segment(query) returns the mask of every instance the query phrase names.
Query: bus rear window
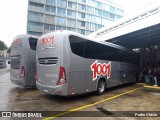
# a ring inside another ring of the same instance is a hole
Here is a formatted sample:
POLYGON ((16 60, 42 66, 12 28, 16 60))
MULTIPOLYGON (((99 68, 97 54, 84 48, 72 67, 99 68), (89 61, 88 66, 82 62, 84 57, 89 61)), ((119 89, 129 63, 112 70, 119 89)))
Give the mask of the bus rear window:
POLYGON ((14 69, 19 69, 20 67, 20 56, 15 56, 17 57, 11 57, 11 68, 14 69))
POLYGON ((33 37, 29 38, 29 43, 30 47, 32 50, 36 50, 37 43, 38 39, 36 38, 31 38, 33 37))

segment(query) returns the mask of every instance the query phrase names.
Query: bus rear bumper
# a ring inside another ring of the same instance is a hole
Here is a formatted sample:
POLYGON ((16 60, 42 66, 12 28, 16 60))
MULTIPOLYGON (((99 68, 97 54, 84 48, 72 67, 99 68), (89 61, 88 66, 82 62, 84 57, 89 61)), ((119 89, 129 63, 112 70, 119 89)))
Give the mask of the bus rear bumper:
POLYGON ((39 90, 50 94, 62 96, 66 96, 67 94, 63 92, 62 87, 62 85, 54 86, 54 87, 41 84, 38 82, 36 82, 36 85, 39 90))
POLYGON ((22 83, 21 79, 17 79, 11 78, 11 82, 14 84, 18 85, 22 85, 22 83))

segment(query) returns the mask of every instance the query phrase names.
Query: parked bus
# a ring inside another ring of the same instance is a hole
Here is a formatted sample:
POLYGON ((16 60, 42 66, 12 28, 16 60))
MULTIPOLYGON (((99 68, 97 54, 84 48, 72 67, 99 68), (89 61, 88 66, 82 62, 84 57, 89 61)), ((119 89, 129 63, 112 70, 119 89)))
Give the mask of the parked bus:
POLYGON ((56 31, 46 34, 42 35, 39 39, 37 43, 36 58, 37 69, 36 76, 36 84, 38 89, 45 92, 56 95, 64 96, 68 96, 73 95, 86 93, 94 91, 97 91, 98 94, 102 94, 105 92, 105 88, 107 88, 127 83, 134 82, 134 76, 138 66, 135 65, 137 57, 135 53, 123 47, 110 43, 103 43, 96 41, 90 39, 85 36, 69 31, 66 30, 62 31, 56 31))
POLYGON ((12 43, 11 48, 11 63, 10 72, 11 82, 17 85, 19 85, 25 88, 28 87, 36 87, 35 75, 36 65, 36 49, 38 38, 34 36, 28 35, 20 35, 16 37, 15 37, 12 43))

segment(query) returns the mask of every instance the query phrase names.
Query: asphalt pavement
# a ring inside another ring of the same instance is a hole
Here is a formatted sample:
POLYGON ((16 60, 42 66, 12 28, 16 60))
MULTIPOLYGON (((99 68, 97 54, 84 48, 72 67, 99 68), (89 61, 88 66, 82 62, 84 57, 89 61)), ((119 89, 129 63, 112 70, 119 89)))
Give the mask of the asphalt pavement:
POLYGON ((1 76, 9 72, 9 70, 4 69, 0 69, 0 76, 1 76))

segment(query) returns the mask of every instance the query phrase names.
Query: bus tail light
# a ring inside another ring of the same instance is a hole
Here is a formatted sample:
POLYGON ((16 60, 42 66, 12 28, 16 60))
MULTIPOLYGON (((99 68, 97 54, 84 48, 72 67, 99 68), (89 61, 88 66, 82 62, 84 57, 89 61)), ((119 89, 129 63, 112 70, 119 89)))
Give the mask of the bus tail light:
POLYGON ((61 85, 65 83, 66 83, 66 77, 65 68, 64 67, 60 67, 59 79, 58 80, 57 85, 61 85))
POLYGON ((21 77, 22 79, 25 75, 25 71, 24 66, 21 66, 20 78, 21 77))
POLYGON ((36 69, 35 78, 37 82, 38 80, 38 72, 37 67, 36 65, 36 69))

